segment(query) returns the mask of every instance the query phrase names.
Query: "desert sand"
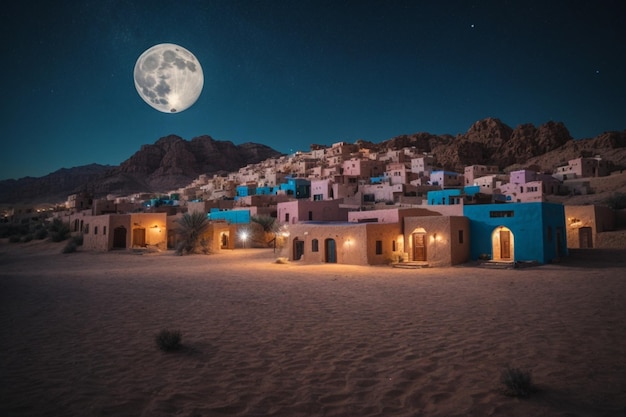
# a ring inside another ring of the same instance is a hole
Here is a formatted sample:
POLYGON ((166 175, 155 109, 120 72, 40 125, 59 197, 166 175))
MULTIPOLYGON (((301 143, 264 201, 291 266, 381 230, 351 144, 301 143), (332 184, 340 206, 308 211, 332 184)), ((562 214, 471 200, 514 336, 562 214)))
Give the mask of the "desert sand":
POLYGON ((11 244, 0 240, 0 416, 506 416, 625 416, 626 406, 626 256, 590 262, 577 255, 561 263, 517 269, 494 270, 468 265, 446 268, 408 269, 291 263, 276 265, 273 250, 247 249, 212 255, 175 256, 172 252, 152 253, 121 252, 60 254, 62 244, 41 243, 11 244), (508 365, 531 371, 539 391, 526 400, 501 394, 500 372, 508 365), (163 328, 180 329, 184 348, 175 352, 161 352, 155 344, 154 335, 163 328))

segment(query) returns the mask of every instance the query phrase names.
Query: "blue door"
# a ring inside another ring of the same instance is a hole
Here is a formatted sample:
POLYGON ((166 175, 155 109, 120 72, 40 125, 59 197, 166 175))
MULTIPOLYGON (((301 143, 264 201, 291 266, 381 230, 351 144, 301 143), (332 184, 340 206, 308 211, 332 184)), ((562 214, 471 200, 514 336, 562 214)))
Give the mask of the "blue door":
POLYGON ((326 239, 325 242, 325 254, 326 262, 329 263, 336 263, 337 261, 336 250, 336 243, 334 239, 326 239))

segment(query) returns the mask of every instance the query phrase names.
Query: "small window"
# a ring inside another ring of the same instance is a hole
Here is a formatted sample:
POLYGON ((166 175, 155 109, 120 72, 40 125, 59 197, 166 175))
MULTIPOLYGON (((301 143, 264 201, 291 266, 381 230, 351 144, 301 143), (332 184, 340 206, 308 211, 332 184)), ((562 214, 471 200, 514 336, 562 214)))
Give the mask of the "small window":
POLYGON ((107 227, 105 226, 103 226, 103 235, 106 235, 107 229, 107 227))
POLYGON ((464 235, 463 230, 459 230, 458 233, 459 244, 463 244, 464 240, 464 235))
POLYGON ((392 240, 392 250, 394 253, 397 249, 396 248, 396 241, 394 240, 392 240))
POLYGON ((313 239, 312 242, 312 252, 318 252, 319 250, 319 246, 318 239, 313 239))
POLYGON ((382 246, 382 242, 381 240, 377 240, 376 243, 376 255, 381 255, 383 253, 382 246))
POLYGON ((98 233, 98 226, 95 226, 94 229, 94 235, 97 235, 98 233))
POLYGON ((511 209, 511 211, 490 211, 490 216, 491 218, 504 217, 514 217, 514 213, 511 209))

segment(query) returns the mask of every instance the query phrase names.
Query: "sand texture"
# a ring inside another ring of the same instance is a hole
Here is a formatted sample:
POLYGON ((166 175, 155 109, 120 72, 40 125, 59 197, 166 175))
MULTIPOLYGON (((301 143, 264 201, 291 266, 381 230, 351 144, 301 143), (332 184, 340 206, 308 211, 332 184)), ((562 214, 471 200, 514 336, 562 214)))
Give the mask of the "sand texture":
POLYGON ((334 265, 276 264, 271 250, 241 250, 215 255, 175 256, 172 252, 139 254, 130 252, 60 254, 61 246, 47 243, 0 244, 0 416, 447 416, 626 416, 626 256, 594 262, 575 257, 559 264, 508 270, 489 270, 471 265, 418 270, 334 265), (506 365, 530 370, 539 391, 526 400, 502 395, 499 374, 506 365), (183 349, 169 353, 158 350, 153 336, 164 327, 182 331, 183 349))

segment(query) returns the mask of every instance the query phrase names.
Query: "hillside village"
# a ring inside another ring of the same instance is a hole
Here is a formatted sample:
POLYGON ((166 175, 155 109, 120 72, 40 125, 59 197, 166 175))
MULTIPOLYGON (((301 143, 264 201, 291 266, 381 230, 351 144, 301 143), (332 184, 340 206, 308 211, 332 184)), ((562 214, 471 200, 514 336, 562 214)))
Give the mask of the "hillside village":
POLYGON ((292 261, 341 263, 370 265, 391 264, 408 267, 445 266, 480 260, 503 264, 548 263, 566 256, 569 249, 614 246, 615 242, 603 243, 603 232, 619 229, 624 223, 623 213, 601 205, 564 205, 559 202, 560 197, 593 193, 590 180, 624 174, 620 171, 611 172, 612 163, 597 156, 584 156, 571 160, 548 173, 522 169, 504 173, 495 165, 467 165, 462 172, 447 171, 437 166, 433 155, 412 147, 377 152, 357 144, 339 142, 329 146, 312 146, 311 150, 247 165, 235 172, 221 175, 201 175, 187 186, 162 194, 136 194, 95 199, 87 193, 74 194, 61 206, 15 209, 5 214, 6 223, 52 215, 68 223, 73 233, 82 233, 84 250, 108 251, 118 249, 175 249, 178 243, 177 220, 185 213, 205 213, 212 225, 203 242, 207 253, 249 246, 273 246, 279 255, 292 261), (259 231, 258 217, 273 218, 278 226, 271 230, 259 231))

